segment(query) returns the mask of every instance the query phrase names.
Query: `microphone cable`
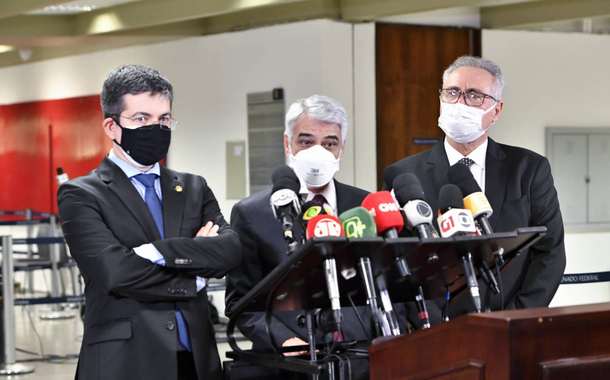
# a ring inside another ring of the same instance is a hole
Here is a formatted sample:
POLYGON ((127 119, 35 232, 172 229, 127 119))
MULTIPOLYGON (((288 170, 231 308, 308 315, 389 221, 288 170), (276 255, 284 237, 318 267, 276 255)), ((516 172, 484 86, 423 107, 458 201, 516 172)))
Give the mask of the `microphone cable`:
POLYGON ((360 314, 357 310, 357 309, 350 294, 348 294, 348 298, 361 327, 362 327, 363 331, 367 337, 368 343, 369 345, 373 343, 371 337, 367 332, 360 314))

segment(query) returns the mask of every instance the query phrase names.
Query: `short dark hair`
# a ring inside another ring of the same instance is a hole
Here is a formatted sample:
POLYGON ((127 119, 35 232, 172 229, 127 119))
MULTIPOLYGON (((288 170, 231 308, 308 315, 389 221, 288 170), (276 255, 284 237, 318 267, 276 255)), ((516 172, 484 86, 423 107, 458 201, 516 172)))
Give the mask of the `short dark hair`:
POLYGON ((110 72, 107 76, 104 82, 101 95, 101 105, 104 118, 108 118, 114 115, 120 115, 124 109, 123 95, 128 94, 136 95, 141 93, 148 92, 154 95, 159 94, 165 96, 169 99, 171 107, 173 100, 173 90, 170 82, 156 70, 140 65, 123 65, 110 72))

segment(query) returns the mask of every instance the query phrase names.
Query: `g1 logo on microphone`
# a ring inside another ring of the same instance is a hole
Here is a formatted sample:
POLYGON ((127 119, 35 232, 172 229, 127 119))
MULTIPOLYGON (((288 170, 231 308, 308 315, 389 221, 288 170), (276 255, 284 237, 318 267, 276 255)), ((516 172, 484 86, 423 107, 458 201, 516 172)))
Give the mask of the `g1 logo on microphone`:
POLYGON ((440 225, 441 229, 442 232, 445 233, 449 231, 453 228, 455 227, 455 222, 454 224, 453 216, 450 217, 442 221, 440 225))
MULTIPOLYGON (((471 219, 467 212, 460 212, 456 217, 457 221, 463 228, 467 229, 472 226, 471 219)), ((440 226, 443 233, 447 232, 456 227, 456 223, 454 220, 454 215, 451 215, 446 219, 442 221, 440 226)))
POLYGON ((327 218, 319 220, 316 224, 314 231, 314 237, 336 237, 341 236, 341 224, 335 220, 330 218, 326 219, 327 218))

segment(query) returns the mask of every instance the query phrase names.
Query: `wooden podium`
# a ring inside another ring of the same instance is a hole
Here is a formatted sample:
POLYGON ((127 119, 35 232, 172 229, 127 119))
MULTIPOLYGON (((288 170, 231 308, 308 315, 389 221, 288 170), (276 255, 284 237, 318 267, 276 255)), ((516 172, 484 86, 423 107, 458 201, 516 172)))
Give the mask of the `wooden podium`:
POLYGON ((470 380, 474 379, 501 380, 545 380, 610 379, 610 303, 570 307, 518 310, 466 315, 446 323, 433 326, 427 330, 420 330, 408 335, 379 338, 370 347, 371 380, 433 380, 470 380))

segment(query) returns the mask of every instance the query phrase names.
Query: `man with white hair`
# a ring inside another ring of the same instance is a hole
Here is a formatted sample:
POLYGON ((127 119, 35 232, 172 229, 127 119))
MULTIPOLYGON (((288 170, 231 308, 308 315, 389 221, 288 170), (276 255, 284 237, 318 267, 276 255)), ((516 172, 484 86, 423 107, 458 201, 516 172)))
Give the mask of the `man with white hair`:
MULTIPOLYGON (((549 162, 545 157, 526 149, 500 144, 488 137, 491 125, 499 119, 504 104, 502 97, 504 78, 499 68, 494 62, 478 57, 464 56, 459 58, 444 72, 442 88, 440 92, 440 109, 439 126, 445 133, 445 138, 430 149, 399 161, 386 168, 384 174, 409 172, 415 174, 421 181, 427 201, 434 211, 438 210, 438 195, 441 187, 449 182, 447 175, 449 168, 459 162, 468 167, 492 206, 493 214, 488 221, 495 232, 508 232, 520 227, 535 226, 547 226, 547 232, 545 236, 513 261, 501 274, 503 296, 492 297, 491 310, 545 307, 549 305, 560 283, 565 267, 564 229, 556 191, 554 187, 549 162)), ((449 307, 449 317, 473 311, 472 302, 466 297, 462 297, 449 307)), ((429 311, 439 319, 440 310, 430 301, 429 311)), ((384 183, 384 189, 391 189, 393 179, 388 179, 388 183, 384 183)), ((483 287, 481 297, 483 300, 487 289, 483 287)))
MULTIPOLYGON (((314 95, 305 99, 300 99, 291 105, 286 115, 286 127, 284 135, 285 154, 301 183, 301 197, 304 202, 311 200, 322 203, 330 213, 336 216, 347 210, 361 205, 368 192, 339 182, 334 179, 344 150, 348 124, 346 112, 341 104, 335 100, 324 96, 314 95), (318 169, 316 175, 312 175, 311 167, 318 169)), ((242 200, 233 207, 231 218, 232 228, 238 233, 242 246, 242 264, 227 276, 226 304, 228 311, 241 298, 287 257, 288 245, 284 239, 281 223, 274 217, 270 205, 271 187, 242 200)), ((272 328, 278 346, 306 344, 306 329, 296 326, 296 316, 303 311, 283 312, 280 324, 274 318, 272 328)), ((236 324, 240 330, 253 344, 254 350, 270 350, 271 346, 267 335, 263 313, 245 313, 236 324)), ((351 309, 344 309, 343 335, 346 341, 367 339, 367 335, 359 324, 351 309)), ((368 367, 364 377, 358 376, 353 378, 368 378, 368 367)), ((295 230, 301 228, 295 222, 295 230)))

